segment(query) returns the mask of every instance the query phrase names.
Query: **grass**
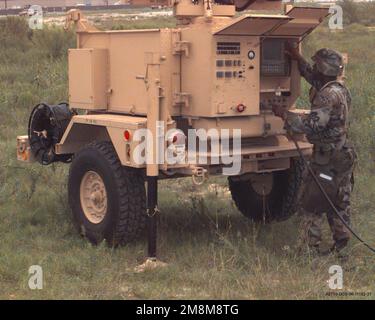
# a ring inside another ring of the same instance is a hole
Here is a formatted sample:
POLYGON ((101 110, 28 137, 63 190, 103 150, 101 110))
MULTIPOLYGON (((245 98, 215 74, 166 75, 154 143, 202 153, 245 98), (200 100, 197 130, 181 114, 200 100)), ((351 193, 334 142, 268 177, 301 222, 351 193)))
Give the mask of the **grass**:
MULTIPOLYGON (((251 223, 241 216, 231 201, 225 186, 225 179, 214 179, 199 187, 194 186, 189 178, 161 184, 160 204, 161 212, 159 243, 159 258, 169 263, 166 268, 151 272, 135 273, 134 268, 144 261, 146 244, 145 240, 113 251, 103 244, 95 248, 78 236, 71 222, 66 193, 67 166, 58 164, 42 167, 36 164, 25 165, 15 160, 15 137, 26 132, 28 116, 33 105, 41 101, 56 103, 67 99, 67 75, 66 48, 74 45, 74 35, 57 28, 48 28, 32 34, 17 20, 0 20, 0 235, 0 298, 5 299, 111 299, 165 298, 170 299, 192 298, 223 299, 316 299, 333 298, 327 296, 328 267, 339 262, 333 257, 315 259, 307 253, 300 255, 295 249, 300 219, 296 216, 285 222, 266 225, 251 223), (29 290, 28 285, 28 268, 36 263, 44 268, 44 290, 29 290)), ((374 167, 375 145, 374 139, 375 99, 374 77, 375 73, 375 34, 360 25, 351 25, 341 32, 331 33, 322 27, 310 36, 303 49, 307 57, 316 49, 327 46, 349 53, 347 81, 353 95, 351 135, 360 155, 352 207, 354 228, 371 243, 375 245, 375 225, 374 210, 375 186, 374 167)), ((368 298, 374 298, 374 257, 354 239, 351 244, 351 259, 344 267, 344 292, 372 293, 368 298)), ((174 22, 170 18, 162 21, 144 22, 149 27, 172 26, 174 22)), ((307 89, 306 85, 299 105, 307 105, 307 89)), ((132 23, 126 23, 129 28, 138 27, 132 23)), ((326 227, 325 236, 329 242, 329 233, 326 227)))

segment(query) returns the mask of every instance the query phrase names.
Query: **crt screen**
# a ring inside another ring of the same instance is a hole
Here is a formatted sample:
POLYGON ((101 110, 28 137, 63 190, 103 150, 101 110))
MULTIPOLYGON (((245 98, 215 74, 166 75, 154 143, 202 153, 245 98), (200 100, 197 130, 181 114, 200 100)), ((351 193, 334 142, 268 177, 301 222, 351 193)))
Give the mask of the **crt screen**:
POLYGON ((283 40, 275 39, 266 39, 268 40, 264 40, 262 48, 263 55, 262 56, 264 62, 270 61, 274 61, 283 62, 284 58, 283 47, 283 40))
POLYGON ((265 39, 262 43, 261 70, 261 74, 267 76, 286 76, 290 73, 289 66, 289 60, 286 56, 284 50, 284 41, 286 40, 280 39, 265 39))

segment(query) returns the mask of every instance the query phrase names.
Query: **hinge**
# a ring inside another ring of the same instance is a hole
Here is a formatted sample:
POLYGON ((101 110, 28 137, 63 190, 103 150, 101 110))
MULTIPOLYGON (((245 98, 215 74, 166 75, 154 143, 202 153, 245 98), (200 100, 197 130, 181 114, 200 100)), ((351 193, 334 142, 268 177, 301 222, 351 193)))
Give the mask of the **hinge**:
POLYGON ((159 87, 159 99, 161 99, 165 98, 164 91, 163 87, 159 87))
POLYGON ((182 92, 176 92, 178 93, 174 93, 173 105, 176 106, 190 107, 189 106, 190 94, 182 92))
POLYGON ((173 50, 173 54, 176 55, 182 55, 184 54, 187 58, 189 55, 189 51, 190 43, 187 41, 175 41, 174 43, 173 50))

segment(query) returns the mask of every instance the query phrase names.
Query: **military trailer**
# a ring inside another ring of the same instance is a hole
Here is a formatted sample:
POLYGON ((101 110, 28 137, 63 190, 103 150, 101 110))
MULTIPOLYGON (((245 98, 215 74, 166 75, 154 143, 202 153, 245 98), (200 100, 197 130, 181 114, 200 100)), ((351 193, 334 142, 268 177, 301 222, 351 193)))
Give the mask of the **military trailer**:
MULTIPOLYGON (((300 77, 297 64, 285 52, 286 43, 296 46, 328 16, 328 9, 319 7, 308 8, 286 5, 280 1, 202 0, 174 0, 171 4, 178 23, 176 29, 122 30, 100 31, 89 23, 78 10, 70 10, 67 17, 67 27, 75 25, 77 36, 77 48, 69 50, 69 102, 56 105, 40 104, 35 107, 30 117, 28 135, 18 137, 18 158, 23 161, 36 161, 46 165, 59 161, 71 164, 68 182, 69 203, 78 228, 93 244, 104 240, 113 245, 127 243, 139 237, 149 220, 149 255, 155 255, 157 208, 157 180, 192 176, 194 183, 200 183, 210 176, 228 174, 228 165, 218 153, 227 144, 228 155, 239 170, 229 173, 228 181, 232 197, 240 212, 252 220, 266 222, 285 219, 295 213, 303 169, 295 146, 286 134, 283 121, 272 113, 272 105, 279 105, 296 112, 295 103, 300 94, 300 77), (160 161, 161 150, 169 150, 169 154, 179 161, 160 161), (207 133, 205 137, 196 137, 189 134, 193 130, 207 133), (212 134, 224 130, 225 136, 212 134), (145 138, 139 138, 140 132, 146 132, 145 138), (250 10, 240 16, 236 12, 250 10), (200 144, 206 143, 206 148, 200 149, 200 144), (240 137, 240 147, 235 143, 240 137)), ((313 147, 301 136, 295 136, 303 153, 309 155, 313 147)))

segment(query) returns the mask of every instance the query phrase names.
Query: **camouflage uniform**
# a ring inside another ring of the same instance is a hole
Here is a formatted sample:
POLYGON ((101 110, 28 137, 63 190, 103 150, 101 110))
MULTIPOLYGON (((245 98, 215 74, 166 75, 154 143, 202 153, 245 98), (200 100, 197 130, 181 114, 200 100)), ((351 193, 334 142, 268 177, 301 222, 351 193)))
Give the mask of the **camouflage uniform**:
MULTIPOLYGON (((310 90, 311 114, 304 116, 299 116, 291 112, 286 113, 286 126, 289 131, 306 134, 308 141, 314 145, 311 161, 311 167, 343 218, 349 224, 350 222, 350 196, 353 185, 353 170, 356 157, 355 151, 347 139, 348 119, 348 114, 351 103, 350 93, 342 83, 336 80, 321 85, 314 75, 314 70, 307 62, 300 60, 299 65, 300 73, 312 86, 310 90)), ((310 175, 306 172, 305 188, 302 194, 301 203, 304 213, 303 240, 311 246, 317 247, 321 240, 321 228, 323 213, 326 213, 337 249, 341 246, 345 246, 350 237, 350 233, 333 211, 310 175)))

